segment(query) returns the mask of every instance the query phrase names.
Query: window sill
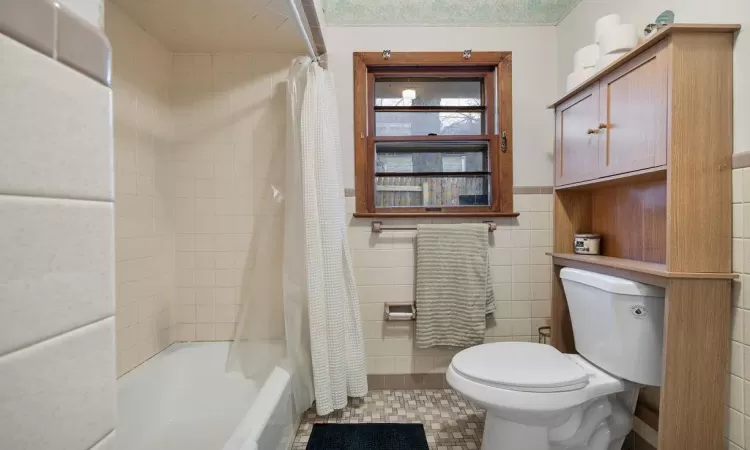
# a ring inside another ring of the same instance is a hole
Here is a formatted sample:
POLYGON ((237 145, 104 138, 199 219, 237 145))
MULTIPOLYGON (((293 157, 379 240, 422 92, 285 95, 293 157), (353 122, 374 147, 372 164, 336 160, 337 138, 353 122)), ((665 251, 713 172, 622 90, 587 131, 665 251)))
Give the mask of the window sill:
POLYGON ((521 214, 517 212, 421 212, 399 213, 377 213, 363 212, 365 213, 354 213, 353 218, 386 218, 390 219, 407 218, 471 218, 494 217, 517 217, 521 214))

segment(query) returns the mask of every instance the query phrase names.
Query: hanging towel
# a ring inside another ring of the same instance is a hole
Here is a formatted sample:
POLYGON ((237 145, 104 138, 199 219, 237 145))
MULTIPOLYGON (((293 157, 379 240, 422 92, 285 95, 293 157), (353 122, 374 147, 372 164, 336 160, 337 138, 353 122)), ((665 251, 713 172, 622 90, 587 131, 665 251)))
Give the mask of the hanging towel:
POLYGON ((484 224, 457 224, 453 225, 418 225, 416 244, 416 340, 419 348, 439 346, 467 347, 483 343, 486 326, 486 315, 494 312, 495 304, 489 267, 488 246, 488 226, 484 224))

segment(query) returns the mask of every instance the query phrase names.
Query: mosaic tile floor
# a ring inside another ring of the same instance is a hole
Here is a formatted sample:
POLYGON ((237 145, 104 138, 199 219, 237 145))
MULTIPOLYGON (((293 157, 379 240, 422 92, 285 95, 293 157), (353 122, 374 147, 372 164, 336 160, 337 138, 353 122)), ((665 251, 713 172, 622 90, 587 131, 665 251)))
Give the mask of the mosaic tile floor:
POLYGON ((318 417, 313 409, 305 413, 295 439, 292 450, 305 450, 314 423, 423 423, 430 450, 472 450, 480 448, 485 414, 483 410, 476 407, 451 389, 427 389, 425 390, 374 390, 362 399, 350 399, 348 407, 327 416, 318 417))

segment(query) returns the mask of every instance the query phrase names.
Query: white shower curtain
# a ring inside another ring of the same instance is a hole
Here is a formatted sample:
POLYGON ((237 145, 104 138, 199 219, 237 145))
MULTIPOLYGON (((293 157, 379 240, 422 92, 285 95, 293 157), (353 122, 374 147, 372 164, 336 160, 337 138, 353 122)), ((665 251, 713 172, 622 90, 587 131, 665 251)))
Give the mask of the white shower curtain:
POLYGON ((244 277, 241 316, 227 363, 228 370, 237 370, 262 383, 274 367, 280 364, 289 371, 295 412, 299 414, 308 409, 315 399, 318 414, 324 415, 346 406, 348 396, 361 397, 367 393, 365 359, 359 306, 347 238, 342 175, 341 152, 335 94, 330 74, 308 58, 298 58, 290 69, 287 86, 287 146, 274 154, 268 186, 259 200, 262 210, 268 212, 256 218, 250 253, 251 268, 244 277), (283 302, 283 337, 277 333, 277 307, 283 302))
POLYGON ((348 396, 361 397, 367 393, 365 355, 358 297, 354 280, 352 263, 347 237, 341 155, 341 146, 336 97, 332 76, 316 62, 310 62, 308 58, 301 58, 295 65, 302 66, 290 83, 304 84, 299 120, 299 158, 291 157, 290 164, 299 163, 302 199, 302 218, 297 222, 304 225, 304 252, 313 380, 317 413, 323 415, 346 406, 348 396))

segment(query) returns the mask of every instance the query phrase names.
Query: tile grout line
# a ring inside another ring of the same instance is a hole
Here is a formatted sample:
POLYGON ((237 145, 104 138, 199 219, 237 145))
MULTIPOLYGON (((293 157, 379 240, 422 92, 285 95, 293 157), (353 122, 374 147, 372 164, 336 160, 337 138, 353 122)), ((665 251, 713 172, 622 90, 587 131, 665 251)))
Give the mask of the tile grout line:
POLYGON ((96 450, 99 445, 111 436, 115 439, 115 433, 116 429, 114 428, 111 430, 89 448, 89 450, 96 450))
POLYGON ((111 318, 114 324, 115 314, 110 314, 105 317, 97 319, 74 328, 63 331, 51 336, 46 337, 32 342, 19 347, 2 354, 0 354, 0 360, 15 357, 15 355, 32 349, 39 345, 47 342, 64 338, 71 334, 81 331, 82 333, 86 329, 107 321, 111 318))
POLYGON ((35 199, 45 201, 51 201, 60 200, 78 202, 103 203, 114 204, 114 200, 97 198, 94 197, 90 198, 79 198, 63 196, 44 195, 16 193, 6 193, 0 192, 0 198, 5 197, 11 197, 31 199, 35 199))

